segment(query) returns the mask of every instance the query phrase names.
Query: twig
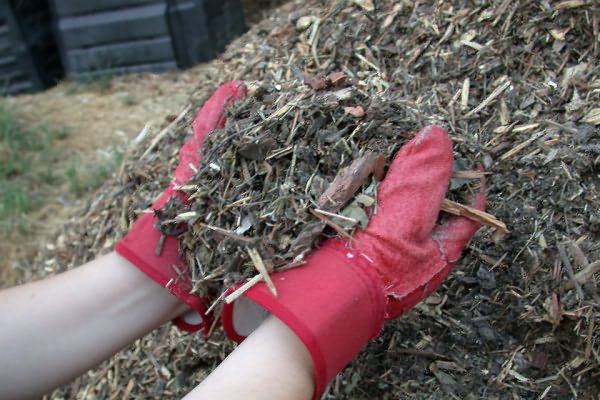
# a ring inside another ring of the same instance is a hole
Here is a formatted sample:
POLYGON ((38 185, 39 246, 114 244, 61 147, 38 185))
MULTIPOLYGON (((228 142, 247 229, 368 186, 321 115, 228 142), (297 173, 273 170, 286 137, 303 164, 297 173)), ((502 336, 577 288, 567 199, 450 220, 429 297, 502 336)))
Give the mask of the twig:
POLYGON ((467 77, 463 82, 463 84, 461 92, 461 110, 465 110, 468 106, 469 95, 470 85, 470 78, 467 77))
POLYGON ((468 170, 465 170, 461 171, 453 171, 452 176, 452 178, 465 179, 480 179, 486 177, 484 176, 489 175, 492 173, 482 171, 468 170))
POLYGON ((499 158, 503 161, 509 158, 518 153, 528 146, 533 142, 543 136, 545 132, 543 131, 539 131, 541 132, 538 132, 533 135, 528 139, 516 146, 512 149, 508 151, 499 158))
POLYGON ((583 291, 576 278, 571 264, 566 253, 565 248, 563 243, 557 243, 557 248, 563 265, 568 275, 576 290, 580 303, 584 301, 584 295, 583 291))
POLYGON ((293 151, 294 146, 291 146, 291 145, 287 147, 286 148, 280 149, 272 153, 272 154, 265 158, 265 161, 267 161, 271 159, 281 157, 286 155, 293 151))
POLYGON ((445 355, 431 351, 427 351, 418 349, 406 348, 408 349, 401 349, 396 352, 399 354, 405 354, 412 355, 425 358, 436 359, 451 360, 451 358, 445 355))
POLYGON ((262 258, 257 250, 254 248, 247 247, 247 252, 254 266, 259 273, 263 278, 267 286, 273 295, 273 296, 277 296, 277 291, 275 286, 271 278, 262 258))
POLYGON ((441 206, 441 210, 457 216, 462 216, 485 225, 493 227, 504 233, 508 233, 509 231, 504 222, 500 221, 494 216, 485 212, 453 201, 448 199, 444 199, 441 206))
POLYGON ((259 282, 263 280, 262 274, 261 276, 260 274, 255 276, 225 298, 225 303, 229 304, 233 302, 243 295, 244 293, 255 285, 259 282))
POLYGON ((488 106, 490 104, 506 90, 512 84, 509 80, 502 85, 494 90, 485 100, 472 110, 463 116, 465 119, 477 113, 488 106))
POLYGON ((594 327, 595 329, 595 323, 596 319, 594 318, 592 313, 592 315, 589 319, 588 326, 588 331, 586 339, 586 345, 584 353, 586 359, 589 359, 591 357, 592 351, 593 333, 595 332, 594 327))
POLYGON ((161 235, 157 244, 155 248, 155 254, 158 258, 162 253, 162 252, 165 240, 166 240, 166 235, 161 233, 161 235))
POLYGON ((213 311, 216 306, 222 301, 225 296, 225 295, 227 292, 227 290, 224 290, 219 296, 211 305, 206 311, 205 314, 209 314, 212 310, 213 311))
POLYGON ((315 209, 312 211, 322 214, 333 218, 337 218, 356 224, 358 224, 359 220, 358 222, 356 219, 333 213, 323 210, 319 209, 315 209))
POLYGON ((340 236, 345 238, 349 240, 353 240, 352 236, 349 234, 342 228, 337 224, 335 223, 330 219, 316 212, 312 209, 311 208, 311 213, 321 220, 323 222, 335 230, 340 236))
POLYGON ((254 242, 254 239, 242 236, 243 235, 235 234, 237 233, 222 228, 210 225, 203 223, 199 223, 199 225, 203 227, 220 233, 224 235, 243 242, 248 243, 254 242))
POLYGON ((578 133, 577 129, 568 127, 564 125, 554 121, 548 119, 544 119, 543 122, 548 125, 555 126, 553 127, 559 128, 567 132, 572 134, 576 134, 578 133))
POLYGON ((578 398, 578 394, 577 392, 569 380, 565 375, 562 369, 560 372, 559 370, 559 374, 567 384, 569 387, 573 395, 573 398, 576 399, 578 398))
POLYGON ((319 42, 320 27, 321 19, 317 19, 313 24, 311 34, 308 42, 311 46, 311 53, 313 57, 316 67, 319 69, 320 65, 318 58, 317 50, 318 40, 319 42))

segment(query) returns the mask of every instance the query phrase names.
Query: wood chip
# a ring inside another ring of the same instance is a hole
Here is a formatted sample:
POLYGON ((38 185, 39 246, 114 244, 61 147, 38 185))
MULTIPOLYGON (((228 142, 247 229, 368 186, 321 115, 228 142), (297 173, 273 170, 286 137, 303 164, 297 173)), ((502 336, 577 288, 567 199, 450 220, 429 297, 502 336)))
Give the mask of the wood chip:
POLYGON ((334 180, 325 191, 316 201, 320 208, 332 212, 338 211, 343 205, 347 203, 367 179, 375 170, 380 163, 381 156, 372 152, 366 152, 365 155, 353 161, 351 165, 341 170, 337 175, 334 180))
POLYGON ((277 290, 271 278, 262 258, 259 253, 256 249, 252 247, 248 247, 247 252, 254 266, 262 277, 273 296, 277 296, 277 290))
POLYGON ((511 82, 508 81, 503 84, 494 90, 487 98, 471 111, 464 115, 465 120, 466 119, 478 113, 482 110, 488 106, 507 89, 511 86, 511 82))
POLYGON ((258 283, 263 280, 263 277, 260 273, 249 280, 232 293, 225 297, 225 301, 228 305, 235 301, 240 297, 248 290, 258 283))
POLYGON ((491 226, 504 233, 510 233, 504 222, 500 221, 494 216, 490 214, 472 207, 461 204, 445 198, 442 203, 441 210, 457 216, 462 216, 487 226, 491 226))

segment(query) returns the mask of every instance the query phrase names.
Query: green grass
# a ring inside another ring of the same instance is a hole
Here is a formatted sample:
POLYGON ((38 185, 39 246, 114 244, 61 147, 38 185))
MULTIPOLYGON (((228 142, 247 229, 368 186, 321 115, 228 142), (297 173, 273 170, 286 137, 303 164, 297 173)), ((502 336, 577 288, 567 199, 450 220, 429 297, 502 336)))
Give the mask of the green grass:
POLYGON ((58 188, 64 188, 62 195, 68 197, 80 196, 99 187, 122 162, 122 154, 116 147, 108 154, 105 160, 83 163, 80 157, 70 156, 66 150, 52 144, 69 136, 68 129, 53 130, 43 126, 32 129, 26 129, 19 119, 15 110, 4 102, 0 102, 0 236, 8 236, 18 232, 25 234, 28 230, 27 215, 35 211, 45 203, 49 194, 56 196, 58 188))
POLYGON ((126 94, 122 99, 123 104, 127 106, 132 106, 137 104, 137 100, 135 96, 131 94, 126 94))
MULTIPOLYGON (((115 62, 105 61, 107 62, 100 63, 95 70, 80 74, 74 77, 74 84, 70 86, 66 92, 66 94, 71 95, 87 91, 102 92, 108 90, 111 86, 113 78, 116 76, 112 68, 116 65, 115 62)), ((135 104, 135 97, 131 105, 135 104)))
POLYGON ((66 179, 70 192, 76 196, 80 196, 87 192, 93 191, 101 186, 121 164, 123 159, 123 152, 114 145, 110 152, 104 155, 103 159, 84 164, 80 158, 76 156, 71 158, 67 166, 64 170, 64 175, 66 179))

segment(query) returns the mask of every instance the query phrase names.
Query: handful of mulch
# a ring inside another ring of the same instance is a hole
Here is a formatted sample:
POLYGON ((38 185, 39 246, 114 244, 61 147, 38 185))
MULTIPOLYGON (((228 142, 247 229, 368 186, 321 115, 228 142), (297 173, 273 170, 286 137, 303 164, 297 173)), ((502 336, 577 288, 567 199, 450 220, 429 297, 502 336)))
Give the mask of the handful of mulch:
MULTIPOLYGON (((302 265, 304 256, 324 239, 336 235, 349 238, 355 229, 366 227, 371 215, 377 212, 376 201, 377 185, 384 178, 386 163, 411 136, 412 132, 398 130, 396 121, 402 114, 401 105, 378 95, 369 95, 347 79, 343 73, 335 73, 326 78, 308 78, 305 85, 296 81, 285 85, 254 85, 248 98, 232 107, 228 112, 226 128, 212 132, 204 143, 202 168, 180 189, 189 195, 188 205, 174 199, 157 212, 161 231, 167 235, 179 235, 181 250, 190 267, 195 293, 216 297, 233 283, 251 278, 250 285, 264 279, 275 295, 276 291, 268 274, 302 265)), ((486 214, 446 200, 443 208, 453 213, 491 221, 503 230, 502 224, 486 214)), ((468 178, 479 179, 482 173, 474 171, 463 171, 458 174, 457 194, 468 192, 468 178)))

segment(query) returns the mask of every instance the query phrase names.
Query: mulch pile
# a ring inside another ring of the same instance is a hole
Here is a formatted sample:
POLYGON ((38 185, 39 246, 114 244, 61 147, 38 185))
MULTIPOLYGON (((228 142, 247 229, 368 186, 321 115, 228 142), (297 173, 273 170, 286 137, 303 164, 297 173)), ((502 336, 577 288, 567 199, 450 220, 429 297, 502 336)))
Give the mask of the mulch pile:
MULTIPOLYGON (((313 1, 288 3, 235 42, 219 60, 196 68, 199 84, 186 109, 166 122, 162 132, 152 132, 132 144, 120 173, 87 202, 85 209, 65 225, 34 263, 39 269, 23 268, 24 281, 77 266, 111 249, 116 241, 163 190, 177 161, 177 151, 189 133, 194 113, 219 82, 237 77, 249 81, 255 95, 231 110, 230 124, 208 144, 224 152, 212 161, 206 152, 205 168, 188 189, 191 195, 212 200, 193 203, 191 209, 175 209, 169 220, 185 212, 190 229, 181 236, 184 244, 194 250, 199 236, 218 244, 217 250, 205 253, 199 264, 227 268, 220 259, 246 234, 270 267, 284 266, 299 253, 291 245, 308 223, 308 215, 285 215, 301 223, 270 230, 272 241, 253 242, 264 234, 261 222, 265 189, 278 187, 272 197, 299 203, 279 210, 306 210, 342 167, 365 155, 368 148, 388 157, 419 128, 432 122, 444 126, 455 141, 456 170, 467 170, 482 162, 488 175, 488 212, 507 223, 510 233, 499 237, 488 227, 480 229, 454 271, 438 291, 402 319, 387 324, 381 336, 335 379, 324 396, 331 399, 402 398, 596 398, 600 390, 600 300, 598 285, 600 266, 598 172, 600 161, 600 68, 598 64, 600 9, 593 1, 401 2, 358 0, 323 4, 313 1), (350 97, 339 97, 340 89, 352 92, 350 97)), ((200 382, 232 348, 218 329, 208 342, 165 325, 68 386, 57 390, 51 398, 178 398, 200 382)), ((235 272, 253 268, 249 248, 244 242, 235 272)), ((371 179, 366 180, 361 191, 368 198, 371 179)))
MULTIPOLYGON (((183 257, 188 260, 195 291, 202 295, 220 299, 231 284, 255 277, 253 282, 263 278, 276 294, 268 274, 302 265, 304 255, 318 245, 325 237, 336 235, 349 239, 354 229, 367 226, 372 213, 376 212, 376 195, 378 183, 384 176, 386 163, 411 134, 394 129, 403 106, 397 102, 388 100, 369 89, 365 82, 353 81, 343 72, 337 71, 326 77, 301 77, 289 83, 251 87, 250 97, 229 109, 226 127, 213 132, 204 143, 202 165, 192 178, 179 188, 190 197, 186 205, 176 196, 157 214, 162 235, 178 235, 183 257)), ((456 168, 452 194, 468 188, 468 177, 479 178, 481 173, 456 168)))

